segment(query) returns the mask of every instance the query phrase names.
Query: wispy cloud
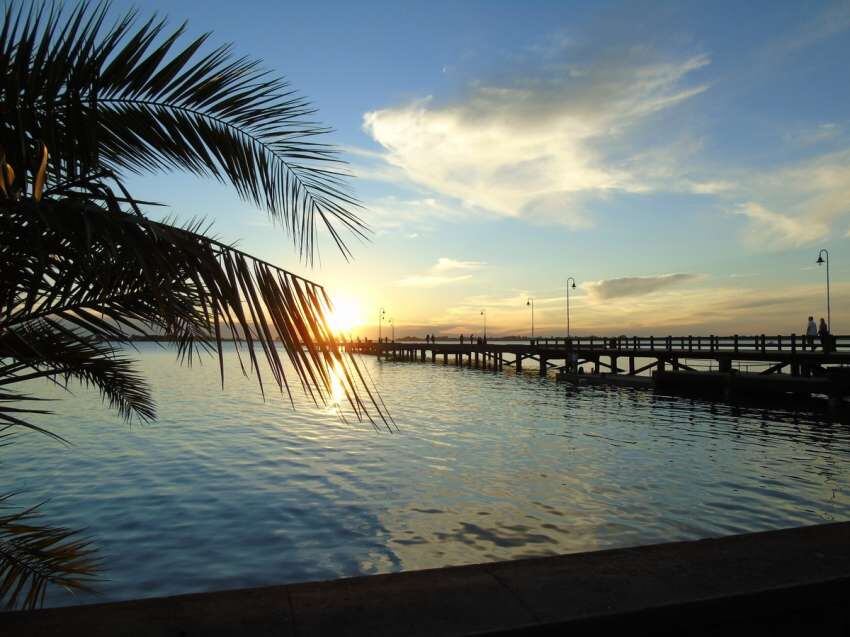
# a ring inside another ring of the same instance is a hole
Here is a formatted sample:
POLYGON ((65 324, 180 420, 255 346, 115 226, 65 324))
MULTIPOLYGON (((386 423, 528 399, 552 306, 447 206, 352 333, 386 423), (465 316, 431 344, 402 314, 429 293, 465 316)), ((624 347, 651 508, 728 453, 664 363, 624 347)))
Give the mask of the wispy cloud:
POLYGON ((770 251, 811 245, 830 236, 834 225, 850 217, 850 148, 787 163, 772 169, 740 171, 737 177, 737 183, 721 196, 726 211, 747 219, 741 235, 745 244, 759 251, 770 251))
POLYGON ((405 277, 398 281, 398 285, 404 287, 431 288, 465 281, 472 278, 471 271, 477 270, 485 266, 485 262, 471 261, 463 261, 442 257, 426 272, 405 277))
POLYGON ((441 200, 433 197, 399 197, 392 195, 366 201, 365 205, 371 227, 379 234, 400 233, 409 238, 430 232, 443 223, 456 221, 462 217, 462 213, 455 207, 451 207, 441 200))
POLYGON ((629 51, 627 56, 590 61, 583 65, 550 65, 539 76, 497 84, 474 84, 465 99, 445 105, 430 97, 406 105, 373 111, 364 115, 364 130, 385 149, 385 162, 402 171, 410 182, 461 202, 466 209, 480 209, 503 216, 536 218, 577 228, 587 227, 593 223, 581 206, 581 195, 610 191, 645 192, 652 187, 622 161, 608 156, 604 145, 656 113, 675 106, 707 90, 706 84, 690 82, 690 76, 710 63, 708 57, 699 55, 672 62, 642 58, 642 51, 629 51))
POLYGON ((802 246, 826 237, 829 233, 829 228, 826 224, 810 219, 792 216, 770 210, 755 202, 748 202, 737 207, 732 212, 746 217, 751 221, 745 232, 745 239, 751 246, 756 248, 777 249, 802 246))
POLYGON ((843 127, 834 122, 827 122, 816 125, 786 132, 784 137, 787 142, 803 146, 811 146, 838 138, 843 133, 843 127))
POLYGON ((583 286, 587 291, 592 300, 608 300, 617 298, 647 295, 672 286, 699 278, 697 274, 685 273, 673 273, 653 276, 643 276, 621 277, 585 283, 583 286))
POLYGON ((834 0, 817 12, 813 12, 813 16, 802 26, 797 34, 784 39, 780 45, 789 52, 807 47, 850 29, 850 4, 845 0, 834 0))

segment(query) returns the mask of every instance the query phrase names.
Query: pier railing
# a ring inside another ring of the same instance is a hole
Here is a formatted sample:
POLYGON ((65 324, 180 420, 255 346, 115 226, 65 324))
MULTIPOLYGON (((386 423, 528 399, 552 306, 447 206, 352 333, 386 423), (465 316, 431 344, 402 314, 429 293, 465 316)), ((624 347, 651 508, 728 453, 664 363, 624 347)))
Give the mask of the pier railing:
MULTIPOLYGON (((822 350, 823 346, 819 337, 810 338, 804 335, 763 335, 699 336, 653 336, 645 337, 631 336, 603 337, 591 336, 573 337, 569 339, 563 337, 530 339, 531 343, 544 347, 562 348, 569 343, 575 348, 584 349, 652 351, 733 352, 788 352, 822 350)), ((831 344, 830 351, 850 352, 850 335, 830 336, 831 344)))
MULTIPOLYGON (((522 345, 543 349, 562 350, 569 346, 582 350, 607 350, 653 352, 663 352, 667 351, 705 353, 717 352, 732 353, 744 352, 751 353, 790 353, 825 350, 820 338, 794 334, 786 335, 771 335, 761 334, 718 336, 714 335, 660 336, 622 336, 608 337, 600 336, 552 337, 536 338, 519 341, 505 341, 491 340, 485 345, 508 347, 522 345)), ((403 347, 464 346, 468 348, 483 345, 479 342, 461 341, 453 339, 437 339, 436 343, 427 343, 407 340, 381 344, 384 348, 390 346, 403 347)), ((831 335, 827 349, 832 352, 850 354, 850 335, 831 335)), ((347 344, 361 348, 377 345, 374 341, 347 344)))

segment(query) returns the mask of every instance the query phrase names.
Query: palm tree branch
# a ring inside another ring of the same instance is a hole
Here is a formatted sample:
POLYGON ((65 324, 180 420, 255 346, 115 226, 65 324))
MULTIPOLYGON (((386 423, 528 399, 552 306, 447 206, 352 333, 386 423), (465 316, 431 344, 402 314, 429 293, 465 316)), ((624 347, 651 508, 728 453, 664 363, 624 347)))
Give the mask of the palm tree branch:
MULTIPOLYGON (((87 385, 95 386, 110 406, 116 408, 125 420, 135 416, 144 421, 155 419, 155 411, 149 387, 135 371, 131 360, 117 354, 108 343, 98 342, 88 333, 68 327, 58 321, 48 318, 43 318, 17 328, 7 328, 0 332, 0 359, 15 361, 17 368, 4 368, 0 383, 4 385, 40 377, 66 380, 59 384, 67 389, 67 379, 72 377, 87 385), (33 370, 22 375, 21 368, 33 370)), ((9 412, 8 408, 0 407, 0 412, 9 412)))
MULTIPOLYGON (((315 247, 315 223, 321 222, 346 258, 351 257, 337 223, 363 241, 368 238, 366 226, 355 210, 361 206, 346 188, 346 175, 334 167, 342 163, 331 145, 310 141, 330 131, 308 119, 316 110, 283 80, 261 69, 258 62, 244 57, 234 58, 229 45, 202 52, 210 34, 204 34, 177 48, 185 30, 185 23, 166 33, 167 21, 153 18, 137 26, 135 12, 128 12, 111 27, 104 28, 107 4, 83 2, 68 14, 53 5, 49 14, 8 7, 0 35, 0 77, 9 78, 7 106, 9 117, 26 118, 14 129, 48 145, 51 155, 48 184, 73 182, 85 169, 100 166, 142 171, 176 167, 231 182, 241 196, 267 209, 273 218, 282 220, 302 256, 312 263, 315 247)), ((27 138, 20 138, 10 151, 10 160, 21 166, 24 179, 29 168, 27 138)))
MULTIPOLYGON (((196 349, 215 350, 221 359, 225 326, 240 357, 247 353, 248 371, 254 372, 263 390, 263 372, 258 357, 261 353, 276 384, 292 398, 288 372, 277 348, 279 340, 305 393, 317 404, 327 403, 334 376, 355 363, 353 358, 337 347, 324 315, 331 308, 323 287, 199 232, 200 221, 179 227, 71 199, 45 202, 31 210, 24 201, 0 214, 0 280, 12 281, 18 291, 0 305, 7 329, 30 325, 36 317, 58 331, 66 325, 93 339, 126 341, 135 334, 149 333, 175 337, 180 358, 191 361, 196 349)), ((362 402, 350 401, 358 417, 387 421, 383 408, 372 399, 372 409, 363 409, 362 402)), ((359 393, 362 374, 340 374, 349 399, 359 393)))
MULTIPOLYGON (((0 516, 0 602, 5 602, 6 608, 14 608, 19 605, 29 610, 42 604, 47 583, 78 590, 88 590, 99 567, 94 550, 87 541, 79 539, 79 532, 62 527, 54 527, 40 524, 39 505, 27 509, 0 516), (21 592, 28 587, 28 593, 21 599, 21 592)), ((14 494, 0 495, 0 509, 9 507, 7 503, 14 494)))

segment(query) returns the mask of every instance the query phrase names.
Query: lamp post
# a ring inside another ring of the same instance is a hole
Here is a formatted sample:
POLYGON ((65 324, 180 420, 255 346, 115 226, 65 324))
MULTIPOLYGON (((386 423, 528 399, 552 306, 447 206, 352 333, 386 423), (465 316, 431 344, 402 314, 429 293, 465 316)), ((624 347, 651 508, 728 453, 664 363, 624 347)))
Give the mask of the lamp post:
POLYGON ((385 310, 382 306, 379 310, 378 323, 378 341, 380 344, 382 335, 381 328, 381 324, 383 319, 385 315, 385 310))
POLYGON ((395 339, 394 334, 394 320, 395 319, 391 318, 387 320, 392 329, 391 343, 392 341, 394 344, 395 339))
POLYGON ((829 258, 829 252, 825 249, 821 249, 819 252, 818 258, 816 262, 819 266, 825 263, 826 265, 826 279, 827 301, 827 326, 830 332, 833 332, 831 321, 830 290, 829 258), (824 254, 826 258, 824 261, 824 254))
POLYGON ((483 324, 484 340, 486 341, 487 336, 486 325, 486 311, 487 310, 483 309, 480 311, 480 315, 483 316, 483 324))
POLYGON ((567 338, 570 338, 571 334, 570 317, 570 288, 575 289, 576 285, 575 279, 572 277, 568 277, 566 284, 566 307, 567 329, 567 338))
POLYGON ((531 338, 534 339, 534 299, 532 298, 528 300, 526 305, 531 307, 531 338))

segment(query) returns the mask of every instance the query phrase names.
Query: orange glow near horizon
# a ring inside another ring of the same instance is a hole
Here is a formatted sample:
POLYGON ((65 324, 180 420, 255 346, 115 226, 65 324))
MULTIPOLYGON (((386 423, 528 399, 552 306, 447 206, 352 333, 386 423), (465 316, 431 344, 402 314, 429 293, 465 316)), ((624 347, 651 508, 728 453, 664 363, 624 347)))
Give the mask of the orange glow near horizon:
POLYGON ((350 333, 363 325, 364 321, 361 303, 352 297, 351 296, 337 296, 332 299, 333 305, 333 309, 328 315, 328 322, 330 327, 335 334, 346 334, 350 333))

